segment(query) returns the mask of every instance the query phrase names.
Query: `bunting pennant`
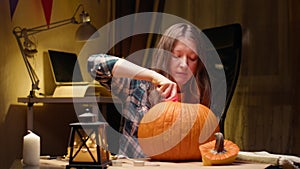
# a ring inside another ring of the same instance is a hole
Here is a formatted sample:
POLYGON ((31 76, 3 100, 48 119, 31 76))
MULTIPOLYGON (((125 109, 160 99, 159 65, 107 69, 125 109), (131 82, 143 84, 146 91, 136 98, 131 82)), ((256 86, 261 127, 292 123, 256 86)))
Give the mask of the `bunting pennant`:
POLYGON ((11 0, 9 1, 10 5, 10 13, 11 19, 12 19, 16 8, 19 0, 11 0))
POLYGON ((44 11, 44 15, 48 26, 50 24, 51 16, 52 8, 53 0, 41 0, 42 2, 43 9, 44 11))

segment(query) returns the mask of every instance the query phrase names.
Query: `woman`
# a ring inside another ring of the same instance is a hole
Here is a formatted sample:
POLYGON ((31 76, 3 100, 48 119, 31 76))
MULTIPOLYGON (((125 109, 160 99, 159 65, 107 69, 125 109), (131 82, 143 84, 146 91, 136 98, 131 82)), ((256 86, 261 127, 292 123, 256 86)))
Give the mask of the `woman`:
POLYGON ((156 104, 163 101, 177 100, 182 102, 195 103, 200 103, 209 107, 211 98, 210 89, 210 84, 208 76, 203 64, 199 57, 203 56, 201 44, 201 39, 200 32, 195 28, 190 25, 183 23, 178 23, 168 28, 159 40, 153 59, 152 70, 141 67, 123 59, 116 57, 103 54, 91 55, 88 60, 88 70, 91 75, 103 85, 112 91, 113 94, 123 101, 123 107, 122 114, 125 118, 123 134, 120 140, 120 147, 119 154, 125 155, 132 158, 141 158, 145 156, 137 141, 137 133, 139 123, 145 113, 156 104))

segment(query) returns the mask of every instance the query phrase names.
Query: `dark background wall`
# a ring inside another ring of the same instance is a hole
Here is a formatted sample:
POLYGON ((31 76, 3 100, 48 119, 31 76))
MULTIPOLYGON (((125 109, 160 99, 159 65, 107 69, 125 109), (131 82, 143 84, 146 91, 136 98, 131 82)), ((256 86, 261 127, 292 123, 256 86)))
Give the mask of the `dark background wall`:
POLYGON ((202 29, 232 23, 241 23, 243 32, 242 60, 240 76, 237 87, 230 106, 225 124, 225 134, 227 138, 234 141, 244 150, 255 151, 264 150, 275 153, 282 153, 300 155, 299 133, 297 134, 300 126, 299 105, 299 76, 297 69, 300 54, 297 46, 299 39, 299 30, 300 15, 296 12, 300 7, 299 1, 293 0, 280 0, 250 1, 244 0, 240 1, 234 0, 220 1, 216 0, 208 1, 188 1, 171 3, 167 0, 165 10, 176 15, 181 16, 191 21, 202 29))

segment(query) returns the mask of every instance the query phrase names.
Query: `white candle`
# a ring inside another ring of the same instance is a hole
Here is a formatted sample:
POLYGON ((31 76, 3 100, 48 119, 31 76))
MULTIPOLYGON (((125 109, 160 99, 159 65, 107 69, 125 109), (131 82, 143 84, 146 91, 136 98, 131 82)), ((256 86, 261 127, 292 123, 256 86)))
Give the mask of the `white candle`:
POLYGON ((30 131, 28 132, 30 133, 23 137, 23 163, 26 165, 39 165, 40 155, 40 137, 32 132, 30 131))

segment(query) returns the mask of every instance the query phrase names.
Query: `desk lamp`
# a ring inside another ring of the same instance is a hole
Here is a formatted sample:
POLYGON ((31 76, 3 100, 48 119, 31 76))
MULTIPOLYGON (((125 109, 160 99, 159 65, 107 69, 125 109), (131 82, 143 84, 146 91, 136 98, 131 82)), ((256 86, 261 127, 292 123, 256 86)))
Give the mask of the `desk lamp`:
POLYGON ((80 25, 76 32, 75 39, 78 41, 82 41, 87 40, 90 38, 95 38, 99 36, 97 30, 90 22, 90 18, 89 14, 85 11, 82 4, 80 4, 76 9, 72 17, 68 19, 66 19, 48 24, 47 25, 43 25, 31 28, 22 28, 18 26, 13 29, 13 34, 14 34, 24 61, 29 75, 32 83, 32 85, 30 93, 28 97, 32 97, 31 98, 35 97, 35 91, 40 89, 39 88, 39 79, 35 71, 31 65, 28 59, 28 57, 33 57, 34 54, 38 52, 36 48, 36 44, 30 40, 29 36, 45 31, 60 27, 69 24, 80 24, 80 25), (76 16, 80 8, 82 8, 82 12, 80 14, 80 21, 77 21, 75 16, 76 16))

